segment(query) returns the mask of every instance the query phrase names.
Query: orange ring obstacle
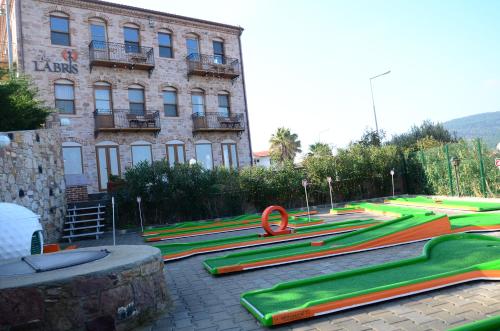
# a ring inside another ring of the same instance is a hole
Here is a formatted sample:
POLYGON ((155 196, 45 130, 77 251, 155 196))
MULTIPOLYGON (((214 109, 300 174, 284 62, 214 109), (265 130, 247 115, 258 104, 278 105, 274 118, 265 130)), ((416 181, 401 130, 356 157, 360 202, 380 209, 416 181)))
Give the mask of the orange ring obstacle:
POLYGON ((291 230, 287 228, 288 224, 288 215, 286 211, 283 207, 274 205, 266 208, 262 215, 262 226, 266 232, 265 236, 273 236, 286 234, 290 234, 291 230), (270 214, 275 211, 278 211, 281 216, 281 220, 278 231, 273 230, 268 222, 270 214))

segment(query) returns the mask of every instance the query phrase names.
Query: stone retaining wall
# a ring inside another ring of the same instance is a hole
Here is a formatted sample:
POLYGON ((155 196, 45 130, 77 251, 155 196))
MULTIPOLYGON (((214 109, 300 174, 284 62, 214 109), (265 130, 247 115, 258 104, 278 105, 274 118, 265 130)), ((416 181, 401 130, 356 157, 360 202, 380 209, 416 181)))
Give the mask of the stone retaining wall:
POLYGON ((58 129, 41 129, 37 130, 6 132, 0 132, 0 135, 6 135, 10 137, 11 141, 7 147, 0 148, 0 201, 15 203, 26 207, 39 215, 44 231, 44 241, 49 242, 55 242, 60 238, 64 221, 65 209, 65 185, 60 133, 58 129))
POLYGON ((54 331, 67 330, 130 330, 142 323, 147 322, 170 306, 171 302, 168 295, 163 270, 164 265, 159 250, 142 244, 141 246, 113 246, 90 248, 85 250, 108 249, 112 254, 102 259, 74 267, 29 275, 16 277, 0 284, 0 330, 50 330, 54 331))

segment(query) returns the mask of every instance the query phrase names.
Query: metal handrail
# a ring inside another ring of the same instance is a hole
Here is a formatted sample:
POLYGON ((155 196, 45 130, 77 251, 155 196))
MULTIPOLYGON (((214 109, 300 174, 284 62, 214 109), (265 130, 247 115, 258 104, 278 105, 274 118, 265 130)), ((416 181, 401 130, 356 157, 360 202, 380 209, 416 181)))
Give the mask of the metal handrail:
POLYGON ((93 40, 89 45, 89 53, 90 61, 101 61, 116 62, 132 64, 145 64, 154 66, 154 51, 152 47, 147 47, 109 42, 106 42, 93 40))
POLYGON ((104 129, 123 129, 136 128, 157 129, 161 128, 159 111, 147 110, 142 113, 136 112, 126 109, 115 109, 111 110, 97 110, 94 112, 95 124, 95 130, 104 129))
POLYGON ((210 129, 227 130, 244 130, 245 126, 244 113, 238 113, 236 114, 232 113, 228 114, 224 113, 212 112, 207 113, 205 112, 203 113, 196 113, 192 114, 193 126, 194 130, 210 129))
POLYGON ((208 54, 190 53, 186 58, 188 69, 190 73, 198 71, 214 72, 215 73, 219 72, 230 73, 236 75, 236 76, 240 74, 240 68, 238 59, 222 56, 206 55, 208 54))

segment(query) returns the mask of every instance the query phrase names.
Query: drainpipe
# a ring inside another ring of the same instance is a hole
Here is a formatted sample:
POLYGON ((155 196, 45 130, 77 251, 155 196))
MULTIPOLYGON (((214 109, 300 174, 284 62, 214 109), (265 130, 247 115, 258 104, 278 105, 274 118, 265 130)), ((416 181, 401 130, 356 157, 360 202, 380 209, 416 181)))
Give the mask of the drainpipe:
POLYGON ((10 5, 9 0, 6 0, 5 3, 6 24, 6 29, 8 44, 8 60, 9 74, 12 75, 13 68, 12 39, 11 30, 10 5))
POLYGON ((24 46, 24 41, 22 25, 21 2, 22 1, 16 1, 16 28, 18 32, 17 34, 18 60, 18 74, 21 70, 24 74, 26 66, 25 68, 24 46))
POLYGON ((241 64, 241 73, 243 88, 244 99, 245 105, 245 110, 247 129, 248 133, 250 160, 250 165, 253 166, 253 161, 252 146, 251 142, 250 129, 248 112, 248 108, 246 92, 246 88, 244 74, 243 58, 242 51, 241 40, 241 36, 244 28, 240 28, 240 32, 238 36, 239 49, 241 64))

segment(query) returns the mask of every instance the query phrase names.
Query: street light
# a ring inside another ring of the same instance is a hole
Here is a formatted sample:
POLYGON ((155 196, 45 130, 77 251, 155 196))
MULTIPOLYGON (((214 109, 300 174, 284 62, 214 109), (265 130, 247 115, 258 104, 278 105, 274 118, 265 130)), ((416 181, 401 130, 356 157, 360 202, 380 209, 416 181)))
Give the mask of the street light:
POLYGON ((306 202, 308 213, 308 217, 309 223, 311 220, 310 211, 309 207, 308 198, 307 189, 308 181, 305 179, 303 179, 302 182, 302 186, 304 187, 305 191, 306 202))
POLYGON ((455 170, 456 184, 458 197, 460 197, 460 193, 459 178, 459 170, 458 168, 460 164, 460 159, 457 157, 452 157, 450 160, 455 170))
POLYGON ((394 169, 391 169, 390 174, 391 174, 392 184, 392 196, 394 199, 395 195, 394 180, 394 176, 395 172, 394 169))
POLYGON ((373 88, 372 84, 372 80, 381 76, 391 73, 390 69, 389 71, 386 72, 375 76, 370 78, 369 80, 370 82, 371 93, 372 99, 373 109, 375 122, 377 135, 378 135, 379 132, 377 118, 375 105, 374 100, 373 88))
POLYGON ((331 204, 331 209, 335 208, 333 206, 332 189, 332 184, 331 186, 332 179, 329 175, 327 178, 328 186, 329 184, 329 189, 331 204))

